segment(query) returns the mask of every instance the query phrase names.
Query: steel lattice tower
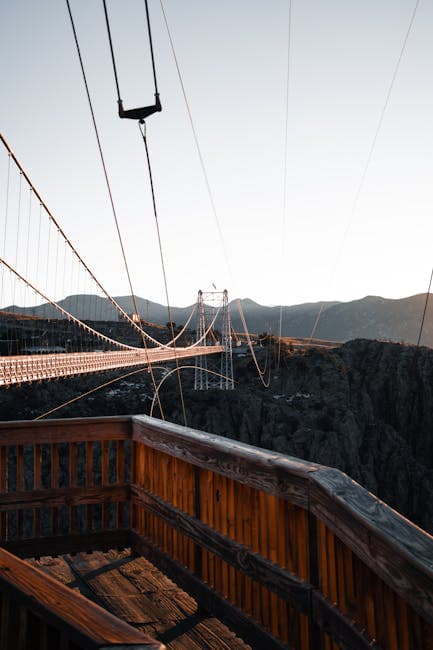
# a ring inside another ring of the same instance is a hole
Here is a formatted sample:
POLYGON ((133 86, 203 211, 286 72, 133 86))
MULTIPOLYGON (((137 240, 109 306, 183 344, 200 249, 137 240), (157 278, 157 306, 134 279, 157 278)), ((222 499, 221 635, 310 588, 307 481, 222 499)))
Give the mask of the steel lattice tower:
POLYGON ((196 357, 196 364, 194 390, 207 390, 213 388, 224 390, 234 390, 232 351, 232 345, 230 311, 228 301, 228 291, 218 292, 203 292, 199 290, 197 300, 197 319, 196 340, 203 346, 219 344, 224 348, 220 359, 215 359, 216 355, 201 355, 196 357))

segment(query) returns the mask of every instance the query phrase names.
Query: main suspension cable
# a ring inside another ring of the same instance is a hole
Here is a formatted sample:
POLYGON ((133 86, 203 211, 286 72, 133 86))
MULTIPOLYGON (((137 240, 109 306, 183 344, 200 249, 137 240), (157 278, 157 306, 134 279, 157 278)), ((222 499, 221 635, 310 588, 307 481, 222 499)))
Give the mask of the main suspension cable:
MULTIPOLYGON (((8 153, 9 161, 9 166, 12 159, 20 173, 39 202, 40 206, 38 241, 37 250, 39 254, 42 208, 71 251, 95 283, 118 312, 124 318, 142 335, 143 331, 122 308, 103 286, 81 256, 56 219, 39 193, 26 171, 11 148, 4 135, 0 131, 0 140, 8 153)), ((164 345, 146 333, 144 332, 145 336, 156 345, 164 345)), ((5 230, 4 241, 3 258, 5 256, 6 232, 5 230)), ((10 170, 8 166, 8 180, 10 170)), ((37 269, 40 267, 38 262, 37 269)), ((7 224, 6 218, 5 229, 7 224)))

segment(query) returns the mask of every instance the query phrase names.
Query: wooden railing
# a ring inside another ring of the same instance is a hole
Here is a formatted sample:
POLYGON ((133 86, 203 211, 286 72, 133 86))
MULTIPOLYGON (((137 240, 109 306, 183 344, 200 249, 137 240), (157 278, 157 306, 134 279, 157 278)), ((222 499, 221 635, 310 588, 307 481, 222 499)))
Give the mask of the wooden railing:
POLYGON ((145 635, 71 589, 1 548, 0 551, 0 587, 1 603, 0 650, 76 650, 80 648, 91 650, 120 650, 126 647, 130 650, 162 650, 165 646, 145 635))
POLYGON ((255 648, 288 647, 303 650, 322 650, 379 648, 394 650, 421 650, 433 647, 433 538, 396 513, 341 472, 215 436, 141 416, 126 418, 100 418, 93 420, 63 420, 34 423, 0 423, 0 523, 3 546, 23 556, 130 545, 135 552, 144 554, 195 596, 202 607, 221 617, 255 648))

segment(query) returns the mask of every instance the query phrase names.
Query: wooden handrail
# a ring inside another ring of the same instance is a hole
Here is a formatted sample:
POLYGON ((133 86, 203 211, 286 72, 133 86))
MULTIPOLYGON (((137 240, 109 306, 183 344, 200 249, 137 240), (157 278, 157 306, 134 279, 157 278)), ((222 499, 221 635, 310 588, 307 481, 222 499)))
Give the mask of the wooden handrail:
POLYGON ((127 416, 114 417, 80 418, 31 421, 0 422, 0 445, 53 444, 63 442, 77 442, 95 440, 125 440, 131 437, 131 418, 127 416))
MULTIPOLYGON (((32 639, 28 636, 27 621, 30 613, 44 625, 57 631, 61 640, 66 639, 80 648, 95 649, 114 649, 121 646, 137 650, 162 650, 165 646, 119 619, 107 611, 38 569, 24 562, 4 549, 0 549, 0 590, 2 594, 2 613, 0 627, 0 634, 2 641, 10 637, 15 639, 14 644, 1 647, 31 647, 32 639), (15 601, 20 609, 19 629, 5 630, 9 620, 3 614, 10 610, 10 603, 15 601)), ((59 643, 58 647, 66 647, 59 643)))
POLYGON ((397 593, 410 603, 420 615, 433 624, 433 537, 415 525, 340 471, 214 435, 142 416, 133 416, 133 439, 153 448, 186 461, 201 468, 210 470, 249 486, 282 498, 307 509, 330 528, 336 535, 397 593))

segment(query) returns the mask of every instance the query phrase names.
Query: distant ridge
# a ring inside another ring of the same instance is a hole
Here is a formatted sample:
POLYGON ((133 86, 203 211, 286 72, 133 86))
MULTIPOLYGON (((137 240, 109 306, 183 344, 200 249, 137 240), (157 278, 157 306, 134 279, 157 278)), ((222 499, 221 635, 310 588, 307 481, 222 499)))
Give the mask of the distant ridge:
MULTIPOLYGON (((328 302, 324 303, 321 317, 314 336, 318 338, 345 341, 357 338, 377 339, 411 343, 417 342, 426 294, 418 294, 407 298, 395 299, 388 299, 378 296, 369 296, 349 302, 328 302)), ((83 320, 117 320, 117 313, 108 300, 97 296, 83 295, 67 296, 59 302, 61 306, 83 320)), ((316 302, 283 307, 282 336, 309 337, 322 303, 316 302)), ((261 305, 246 297, 241 302, 249 330, 255 333, 267 332, 278 333, 280 308, 261 305)), ((141 317, 147 321, 164 326, 168 320, 167 306, 137 297, 137 305, 141 317)), ((59 313, 50 305, 40 305, 33 308, 7 306, 3 309, 10 312, 17 311, 24 314, 52 318, 57 318, 59 313)), ((433 347, 433 297, 430 295, 421 344, 433 347)), ((183 325, 191 314, 193 304, 186 307, 171 307, 172 318, 177 325, 183 325)), ((120 296, 115 299, 124 310, 130 314, 134 311, 132 296, 120 296)), ((233 327, 237 331, 243 331, 235 300, 230 303, 233 327)), ((191 328, 195 328, 195 318, 192 319, 191 328)))

